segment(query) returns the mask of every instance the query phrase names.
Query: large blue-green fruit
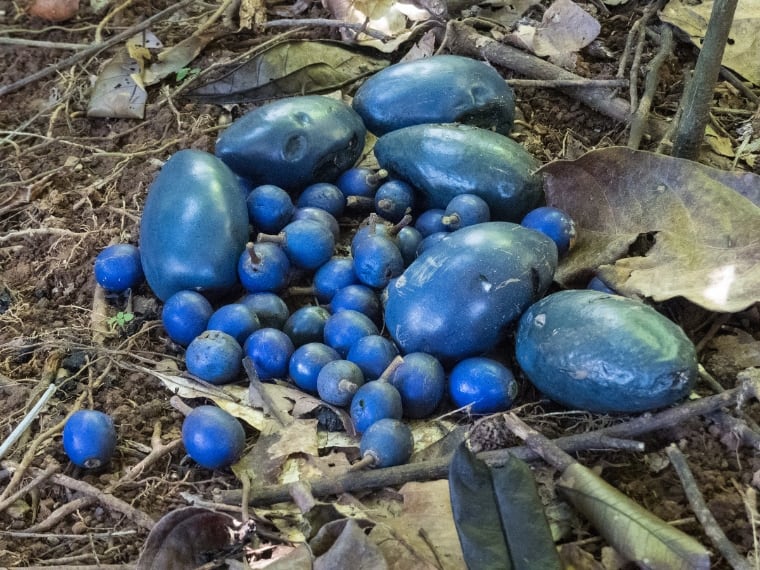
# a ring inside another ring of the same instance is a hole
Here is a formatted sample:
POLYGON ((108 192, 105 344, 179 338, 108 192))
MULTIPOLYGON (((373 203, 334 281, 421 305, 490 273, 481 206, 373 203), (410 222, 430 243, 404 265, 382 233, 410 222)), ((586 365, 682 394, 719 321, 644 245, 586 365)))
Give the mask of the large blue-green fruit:
POLYGON ((425 123, 445 123, 460 122, 508 134, 512 127, 515 104, 513 91, 496 70, 484 62, 457 55, 440 55, 389 66, 369 77, 356 92, 351 105, 359 114, 370 131, 378 136, 403 127, 425 123))
POLYGON ((447 363, 488 352, 505 337, 509 326, 529 306, 543 295, 550 286, 557 263, 557 250, 553 241, 540 233, 509 222, 487 222, 466 227, 450 234, 448 238, 426 250, 396 279, 386 288, 385 323, 390 334, 404 353, 427 352, 447 363))
POLYGON ((188 149, 177 152, 167 161, 150 186, 140 224, 140 255, 145 276, 152 290, 163 301, 182 289, 214 294, 221 293, 238 283, 237 261, 248 239, 248 217, 245 199, 234 174, 226 165, 213 155, 199 150, 188 149))
POLYGON ((344 171, 353 166, 363 150, 366 129, 359 115, 348 105, 338 100, 318 95, 292 97, 275 101, 247 113, 232 123, 217 140, 215 154, 234 171, 256 185, 273 184, 290 191, 299 190, 315 182, 332 182, 344 171))
POLYGON ((541 180, 534 174, 540 165, 526 150, 513 140, 501 134, 469 125, 449 124, 420 124, 396 130, 381 136, 374 147, 374 152, 380 166, 390 172, 392 177, 405 180, 421 192, 425 200, 423 207, 444 209, 454 196, 465 193, 477 195, 488 203, 492 220, 519 222, 527 212, 544 202, 541 180))
POLYGON ((537 302, 524 313, 519 324, 516 342, 516 356, 521 367, 532 383, 548 397, 570 408, 602 413, 627 412, 641 412, 670 405, 687 396, 696 382, 698 365, 694 345, 678 326, 649 306, 637 301, 592 290, 568 290, 552 294, 537 302))

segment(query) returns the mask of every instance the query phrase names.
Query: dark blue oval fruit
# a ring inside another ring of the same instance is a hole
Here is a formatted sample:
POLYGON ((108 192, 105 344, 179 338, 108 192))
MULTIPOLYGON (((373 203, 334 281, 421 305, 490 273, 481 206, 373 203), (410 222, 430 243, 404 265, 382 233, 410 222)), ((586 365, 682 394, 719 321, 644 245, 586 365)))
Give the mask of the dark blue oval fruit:
POLYGON ((591 290, 566 290, 547 296, 530 307, 520 319, 516 342, 516 354, 519 365, 534 385, 550 398, 570 408, 602 413, 627 412, 642 412, 673 404, 689 394, 697 378, 697 361, 695 347, 680 327, 647 305, 624 297, 591 290))
POLYGON ((108 463, 116 447, 117 437, 113 421, 110 416, 102 412, 93 410, 79 410, 70 416, 63 428, 63 447, 70 460, 79 467, 96 468, 108 463))
POLYGON ((131 244, 122 243, 110 245, 102 250, 95 259, 94 270, 96 281, 99 285, 108 291, 117 292, 122 292, 133 287, 143 279, 143 270, 141 265, 139 248, 131 244))
POLYGON ((203 405, 192 410, 185 419, 182 426, 182 441, 189 456, 201 466, 211 469, 219 469, 227 467, 237 461, 243 451, 245 444, 245 433, 239 421, 229 413, 215 406, 203 405))

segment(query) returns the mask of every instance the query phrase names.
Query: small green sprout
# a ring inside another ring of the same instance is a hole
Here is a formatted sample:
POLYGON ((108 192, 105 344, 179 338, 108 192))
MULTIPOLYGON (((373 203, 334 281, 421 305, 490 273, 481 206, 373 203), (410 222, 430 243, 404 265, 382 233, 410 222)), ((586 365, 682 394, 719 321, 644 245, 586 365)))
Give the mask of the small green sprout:
POLYGON ((176 72, 176 80, 178 83, 183 81, 186 79, 192 79, 200 73, 200 68, 194 67, 195 68, 183 67, 176 72))
POLYGON ((115 315, 109 318, 107 321, 112 330, 115 330, 117 327, 122 329, 131 321, 135 318, 134 314, 130 312, 124 312, 120 311, 115 315))

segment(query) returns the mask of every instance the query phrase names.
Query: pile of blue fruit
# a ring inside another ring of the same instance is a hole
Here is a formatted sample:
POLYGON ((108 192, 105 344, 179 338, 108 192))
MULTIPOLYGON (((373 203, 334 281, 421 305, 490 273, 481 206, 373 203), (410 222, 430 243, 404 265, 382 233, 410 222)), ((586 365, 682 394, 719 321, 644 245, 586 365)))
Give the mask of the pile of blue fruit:
MULTIPOLYGON (((463 408, 476 415, 510 409, 519 390, 509 363, 517 361, 524 377, 546 395, 565 406, 599 412, 638 412, 672 404, 690 393, 697 371, 695 348, 680 328, 643 303, 598 290, 566 290, 547 295, 559 258, 569 252, 576 232, 570 217, 544 204, 538 162, 508 135, 514 119, 514 94, 496 70, 481 61, 446 55, 391 66, 368 79, 356 92, 351 104, 323 96, 292 97, 261 106, 237 119, 218 137, 214 153, 183 149, 169 158, 150 186, 141 221, 139 247, 122 243, 105 249, 95 262, 96 280, 109 291, 123 291, 144 279, 163 304, 162 321, 168 338, 184 348, 187 371, 208 383, 221 384, 246 380, 241 361, 248 357, 261 381, 285 381, 335 406, 347 408, 362 439, 361 454, 379 468, 406 462, 412 450, 411 432, 403 419, 428 417, 444 409, 463 408), (379 169, 358 168, 368 130, 378 137, 373 150, 379 169)), ((217 408, 202 405, 187 417, 182 432, 188 454, 204 467, 219 468, 236 461, 246 440, 238 422, 217 408)))

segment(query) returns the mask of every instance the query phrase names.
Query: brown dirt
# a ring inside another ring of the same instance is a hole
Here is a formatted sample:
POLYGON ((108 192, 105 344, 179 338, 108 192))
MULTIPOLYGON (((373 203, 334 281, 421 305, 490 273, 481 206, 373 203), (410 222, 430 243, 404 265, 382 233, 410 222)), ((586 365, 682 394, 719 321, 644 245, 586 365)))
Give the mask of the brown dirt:
MULTIPOLYGON (((0 183, 0 441, 16 426, 52 379, 60 388, 38 419, 4 459, 17 463, 27 458, 37 468, 59 463, 61 472, 106 491, 155 519, 187 503, 179 494, 186 491, 209 497, 212 488, 240 488, 233 474, 193 468, 178 450, 165 456, 132 483, 113 486, 125 470, 146 456, 157 421, 165 443, 178 437, 182 416, 169 403, 170 395, 153 376, 128 369, 128 365, 174 358, 181 368, 181 353, 167 341, 158 321, 160 307, 145 284, 135 291, 132 299, 117 297, 107 299, 108 316, 131 308, 137 319, 99 343, 93 340, 93 259, 103 247, 114 242, 138 243, 139 217, 148 186, 163 161, 180 148, 212 150, 216 134, 231 114, 221 107, 195 104, 179 97, 170 101, 155 87, 150 88, 145 120, 89 119, 85 113, 91 81, 112 49, 3 97, 0 112, 0 183), (112 464, 99 472, 85 472, 70 465, 61 448, 61 421, 75 406, 92 407, 111 413, 118 427, 120 442, 112 464)), ((674 441, 683 449, 713 515, 742 555, 757 554, 757 537, 748 521, 749 489, 760 487, 760 456, 714 423, 696 417, 666 433, 646 436, 647 453, 583 453, 581 460, 634 499, 712 548, 687 502, 677 476, 665 462, 664 446, 674 441)), ((134 563, 148 532, 103 502, 91 502, 56 521, 49 518, 58 508, 82 496, 77 492, 46 481, 0 513, 0 562, 7 566, 134 563)), ((626 143, 627 126, 616 123, 553 89, 521 88, 516 91, 522 123, 515 136, 542 162, 576 156, 594 148, 626 143)), ((100 19, 84 2, 77 19, 52 27, 19 11, 18 3, 0 0, 0 25, 13 36, 58 42, 89 42, 100 19)), ((602 23, 602 42, 613 56, 606 60, 583 53, 579 72, 589 77, 614 77, 628 30, 644 9, 632 1, 604 15, 589 3, 587 7, 602 23)), ((7 85, 70 54, 62 50, 0 45, 0 85, 7 85)), ((694 63, 695 52, 680 42, 675 55, 665 64, 653 112, 671 118, 679 101, 683 69, 694 63)), ((699 344, 719 317, 684 303, 669 303, 666 310, 699 344)), ((701 355, 710 372, 729 389, 742 366, 709 343, 701 355)), ((109 23, 108 32, 120 31, 171 3, 136 0, 109 23)), ((718 336, 740 331, 760 341, 757 309, 729 317, 717 331, 718 336)), ((603 543, 589 526, 579 520, 563 542, 579 541, 582 548, 601 559, 603 543)), ((197 61, 200 68, 245 49, 227 37, 210 44, 197 61)), ((173 19, 152 28, 169 45, 190 34, 192 24, 173 19)), ((752 104, 723 82, 716 91, 720 106, 752 111, 752 104)), ((497 447, 509 439, 496 427, 478 432, 482 447, 497 447)), ((594 418, 553 425, 557 433, 587 430, 594 418)), ((721 115, 724 129, 733 134, 747 115, 721 115)), ((261 42, 265 36, 243 33, 246 45, 261 42)), ((650 60, 657 46, 648 41, 642 59, 650 60)), ((0 469, 0 490, 8 484, 11 472, 0 469)), ((714 568, 727 568, 724 559, 714 554, 714 568)), ((725 160, 708 153, 705 160, 725 165, 725 160)), ((313 34, 337 38, 325 28, 313 34)), ((205 8, 195 7, 185 14, 200 15, 205 8)), ((536 396, 526 389, 523 404, 536 396)), ((231 113, 237 117, 245 108, 234 106, 231 113)), ((757 405, 746 411, 759 417, 757 405)))

